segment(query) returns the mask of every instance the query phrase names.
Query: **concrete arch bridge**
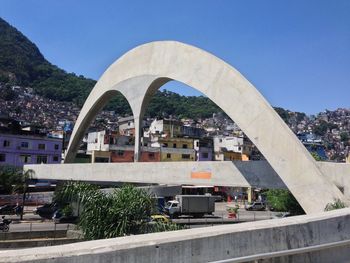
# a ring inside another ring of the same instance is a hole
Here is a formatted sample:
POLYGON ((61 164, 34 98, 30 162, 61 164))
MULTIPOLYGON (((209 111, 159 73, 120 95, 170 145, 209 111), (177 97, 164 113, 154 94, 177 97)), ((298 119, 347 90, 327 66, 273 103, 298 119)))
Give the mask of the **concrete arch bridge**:
POLYGON ((0 252, 0 262, 106 262, 207 262, 250 262, 262 259, 266 262, 349 262, 350 236, 350 208, 327 212, 323 211, 326 204, 338 199, 346 201, 349 196, 350 172, 350 164, 316 163, 301 143, 254 86, 231 66, 213 55, 195 47, 174 41, 162 41, 142 45, 128 52, 110 66, 99 80, 87 99, 76 122, 66 156, 65 164, 53 165, 28 165, 24 167, 35 170, 37 178, 70 180, 120 181, 160 183, 229 185, 246 186, 288 187, 304 209, 308 215, 276 220, 253 222, 231 225, 215 226, 204 230, 200 228, 164 233, 159 233, 85 242, 42 249, 38 248, 21 250, 14 253, 7 251, 0 252), (190 162, 168 163, 86 164, 72 164, 78 145, 89 125, 96 115, 117 91, 121 92, 128 101, 134 114, 136 130, 135 158, 137 162, 140 151, 140 127, 145 108, 153 94, 164 84, 171 80, 180 81, 201 91, 226 112, 239 126, 264 155, 268 162, 190 162), (212 177, 208 180, 192 178, 191 171, 196 170, 211 170, 212 177), (168 177, 164 177, 164 171, 168 172, 168 177))
MULTIPOLYGON (((65 167, 68 175, 79 174, 78 165, 68 164, 74 159, 79 143, 91 122, 107 102, 118 92, 122 93, 130 104, 135 120, 135 162, 140 158, 140 140, 141 122, 146 108, 153 94, 163 85, 172 80, 176 80, 195 88, 207 96, 223 110, 230 118, 236 122, 243 131, 264 155, 272 169, 277 173, 282 182, 293 194, 307 213, 321 212, 327 204, 337 199, 348 201, 330 177, 324 174, 326 168, 321 168, 289 128, 255 87, 234 68, 222 60, 207 52, 193 46, 173 41, 162 41, 148 43, 132 49, 117 60, 106 70, 93 89, 87 99, 76 122, 66 154, 65 164, 58 170, 50 166, 52 178, 59 179, 57 173, 65 167)), ((85 167, 94 173, 94 178, 100 178, 105 171, 96 164, 85 167)), ((160 169, 168 169, 172 164, 162 163, 152 163, 160 169)), ((47 166, 33 167, 39 177, 44 173, 40 172, 47 166)), ((111 174, 121 168, 122 164, 113 164, 111 174)), ((137 171, 144 168, 136 164, 127 166, 137 171)), ((179 177, 177 181, 180 185, 185 182, 179 177)), ((127 169, 122 169, 123 173, 128 173, 127 169)), ((211 167, 219 164, 207 164, 211 167)), ((193 164, 194 168, 199 164, 193 164)), ((150 176, 156 182, 156 178, 150 176)), ((122 176, 119 172, 118 176, 122 176)))

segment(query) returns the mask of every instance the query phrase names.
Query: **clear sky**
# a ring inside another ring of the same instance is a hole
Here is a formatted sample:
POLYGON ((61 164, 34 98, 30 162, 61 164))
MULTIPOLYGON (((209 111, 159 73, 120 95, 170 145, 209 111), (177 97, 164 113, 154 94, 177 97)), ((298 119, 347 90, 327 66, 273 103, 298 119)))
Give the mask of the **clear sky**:
MULTIPOLYGON (((182 0, 137 1, 97 0, 0 0, 0 16, 18 29, 37 45, 47 59, 67 71, 97 79, 112 62, 128 50, 140 44, 156 40, 176 40, 197 46, 218 56, 239 70, 267 99, 274 106, 278 106, 295 111, 300 111, 312 114, 328 109, 332 110, 341 107, 350 108, 350 1, 346 0, 297 0, 289 1, 273 0, 257 1, 243 0, 182 0)), ((195 95, 200 94, 178 83, 174 83, 165 88, 187 95, 195 95)))

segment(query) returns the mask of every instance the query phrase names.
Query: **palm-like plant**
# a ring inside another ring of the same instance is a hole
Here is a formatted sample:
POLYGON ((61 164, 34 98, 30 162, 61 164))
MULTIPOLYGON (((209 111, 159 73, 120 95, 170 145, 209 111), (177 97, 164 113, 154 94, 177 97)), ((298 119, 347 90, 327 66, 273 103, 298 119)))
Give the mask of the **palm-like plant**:
POLYGON ((1 193, 6 194, 12 194, 14 191, 14 185, 17 185, 20 180, 21 182, 21 170, 18 168, 14 166, 4 165, 6 166, 0 166, 0 185, 1 193))
POLYGON ((26 169, 28 170, 23 170, 20 177, 19 178, 18 184, 15 185, 14 190, 16 192, 22 192, 22 208, 20 211, 20 220, 23 220, 24 209, 25 203, 26 194, 28 189, 28 179, 29 181, 33 177, 35 173, 34 170, 30 169, 26 169))
POLYGON ((81 210, 79 225, 84 233, 85 239, 95 239, 108 238, 133 234, 142 233, 144 226, 147 222, 153 206, 153 201, 150 195, 143 190, 130 186, 125 186, 116 190, 111 194, 107 195, 102 193, 97 186, 80 182, 69 182, 55 193, 55 201, 62 203, 77 202, 81 210))
POLYGON ((27 192, 28 180, 32 178, 34 174, 34 171, 30 169, 26 170, 23 170, 17 167, 11 166, 1 166, 0 169, 0 178, 1 192, 5 194, 9 194, 16 193, 18 194, 21 193, 23 194, 22 201, 22 207, 20 215, 21 221, 23 218, 23 213, 25 202, 25 197, 27 192))
POLYGON ((97 186, 80 182, 69 182, 55 192, 55 201, 62 204, 76 202, 81 210, 79 225, 84 234, 85 239, 89 240, 116 237, 134 234, 174 230, 178 230, 184 228, 175 224, 167 223, 161 223, 149 224, 151 212, 155 205, 154 200, 151 195, 142 189, 127 185, 115 190, 110 194, 105 194, 101 192, 97 186))

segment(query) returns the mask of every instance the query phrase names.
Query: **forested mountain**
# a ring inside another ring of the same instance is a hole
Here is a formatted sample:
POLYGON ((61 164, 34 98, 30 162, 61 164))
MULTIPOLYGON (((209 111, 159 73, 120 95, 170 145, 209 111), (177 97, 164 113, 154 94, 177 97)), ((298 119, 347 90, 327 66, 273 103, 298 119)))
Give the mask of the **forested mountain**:
MULTIPOLYGON (((19 31, 4 20, 0 18, 0 84, 10 87, 14 85, 25 86, 33 88, 35 93, 44 97, 58 101, 74 102, 80 107, 97 81, 90 79, 72 73, 68 73, 47 61, 41 53, 37 46, 19 31)), ((198 118, 205 118, 221 111, 211 100, 206 97, 201 96, 197 97, 193 96, 187 97, 165 90, 156 93, 147 109, 146 116, 155 117, 167 117, 171 115, 179 117, 198 118)), ((113 98, 111 102, 106 106, 106 110, 115 110, 118 114, 123 115, 131 114, 131 110, 126 100, 121 95, 113 98)), ((276 108, 276 110, 287 123, 289 116, 288 112, 281 108, 276 108)), ((302 119, 306 114, 299 114, 302 119)))
MULTIPOLYGON (((78 76, 73 73, 68 73, 47 61, 36 46, 24 35, 4 20, 0 18, 0 83, 10 86, 15 85, 32 87, 35 93, 50 99, 61 101, 74 102, 80 107, 97 81, 82 76, 78 76)), ((170 115, 194 118, 211 116, 213 112, 218 112, 221 110, 206 97, 190 97, 182 96, 172 92, 166 91, 162 92, 158 91, 152 100, 146 115, 151 116, 168 116, 170 115)), ((116 110, 119 114, 123 115, 131 113, 129 106, 123 96, 117 96, 105 107, 109 110, 116 110)))
POLYGON ((66 101, 73 101, 79 104, 83 103, 83 98, 87 96, 89 92, 96 82, 91 79, 84 78, 83 76, 77 76, 73 73, 68 73, 47 61, 36 46, 36 45, 15 28, 10 25, 4 20, 0 18, 0 81, 4 83, 10 83, 11 85, 28 86, 33 88, 36 93, 55 100, 66 101))

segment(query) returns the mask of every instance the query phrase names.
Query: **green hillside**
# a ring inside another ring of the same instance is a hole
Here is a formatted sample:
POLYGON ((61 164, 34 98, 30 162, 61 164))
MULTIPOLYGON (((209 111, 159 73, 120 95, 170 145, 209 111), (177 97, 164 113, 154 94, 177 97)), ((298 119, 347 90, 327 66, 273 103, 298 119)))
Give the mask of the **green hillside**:
MULTIPOLYGON (((41 53, 37 46, 19 31, 4 20, 0 18, 0 83, 5 84, 33 87, 35 93, 54 100, 73 102, 81 107, 96 82, 95 80, 89 79, 72 73, 68 73, 47 61, 41 53)), ((214 104, 210 99, 202 96, 197 97, 193 96, 187 97, 165 90, 156 92, 146 112, 146 116, 155 117, 167 117, 171 115, 180 117, 197 118, 211 117, 213 113, 221 112, 221 109, 214 104)), ((119 114, 124 115, 131 114, 131 110, 128 104, 122 95, 113 98, 110 103, 106 106, 106 110, 116 110, 119 114)), ((280 108, 275 109, 287 123, 289 116, 288 112, 280 108)))
POLYGON ((68 73, 47 61, 36 46, 36 45, 15 28, 10 25, 4 20, 0 18, 0 81, 21 86, 29 86, 33 88, 37 94, 56 100, 63 101, 73 101, 81 105, 83 98, 87 96, 89 92, 94 85, 95 81, 81 76, 77 76, 73 73, 68 73))
MULTIPOLYGON (((82 76, 78 76, 73 73, 68 73, 47 61, 35 44, 15 28, 0 18, 0 82, 15 85, 32 87, 35 93, 54 100, 75 102, 78 106, 82 105, 94 85, 96 81, 82 76)), ((213 112, 218 112, 221 110, 206 97, 190 97, 182 96, 172 92, 166 91, 161 92, 159 91, 152 100, 146 114, 148 116, 168 116, 170 115, 194 118, 211 116, 213 112)), ((123 96, 117 96, 107 105, 106 109, 111 110, 115 110, 120 114, 129 114, 132 112, 123 96)))

